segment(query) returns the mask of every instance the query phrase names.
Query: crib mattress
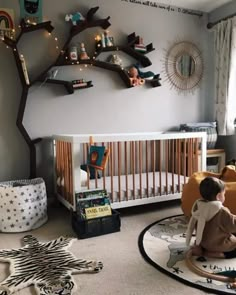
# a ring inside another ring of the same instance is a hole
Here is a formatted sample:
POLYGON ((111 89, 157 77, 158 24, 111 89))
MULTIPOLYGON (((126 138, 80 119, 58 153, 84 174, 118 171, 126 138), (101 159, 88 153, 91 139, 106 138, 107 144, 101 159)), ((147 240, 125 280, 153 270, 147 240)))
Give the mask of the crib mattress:
MULTIPOLYGON (((132 174, 116 176, 111 177, 109 176, 105 177, 105 182, 103 178, 90 180, 89 181, 89 189, 95 189, 97 188, 106 189, 108 194, 113 202, 120 201, 130 200, 140 198, 151 197, 170 194, 174 194, 182 191, 183 184, 187 182, 188 177, 172 173, 160 172, 152 172, 146 173, 147 172, 139 174, 132 174)), ((82 186, 80 190, 84 190, 88 189, 88 186, 82 186)), ((76 187, 76 192, 80 191, 76 187)))

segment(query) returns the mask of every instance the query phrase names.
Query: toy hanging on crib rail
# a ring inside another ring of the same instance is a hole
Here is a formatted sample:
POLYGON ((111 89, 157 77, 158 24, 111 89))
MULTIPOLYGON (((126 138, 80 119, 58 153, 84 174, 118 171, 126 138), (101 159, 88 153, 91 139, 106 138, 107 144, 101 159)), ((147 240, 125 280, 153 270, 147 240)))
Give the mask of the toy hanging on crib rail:
POLYGON ((104 170, 106 166, 110 151, 109 148, 104 147, 106 146, 98 146, 94 145, 93 137, 91 135, 90 138, 90 145, 88 157, 88 161, 87 162, 88 166, 94 167, 96 169, 100 170, 104 170))

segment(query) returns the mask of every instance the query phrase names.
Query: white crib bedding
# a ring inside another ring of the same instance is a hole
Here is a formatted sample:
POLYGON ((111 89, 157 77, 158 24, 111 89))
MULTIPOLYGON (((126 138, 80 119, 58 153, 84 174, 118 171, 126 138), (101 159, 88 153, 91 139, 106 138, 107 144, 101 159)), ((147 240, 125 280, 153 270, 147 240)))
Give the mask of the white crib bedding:
MULTIPOLYGON (((141 174, 141 183, 142 191, 140 194, 140 174, 134 174, 125 175, 109 177, 105 177, 105 187, 103 178, 97 179, 89 180, 89 189, 94 189, 98 188, 103 189, 104 187, 112 198, 113 202, 133 199, 134 194, 136 198, 150 197, 170 194, 174 194, 179 192, 179 185, 180 187, 180 191, 182 191, 183 184, 187 182, 188 178, 182 175, 178 176, 177 174, 162 172, 152 172, 146 173, 146 172, 141 174), (155 187, 154 189, 153 180, 155 174, 155 187), (126 192, 127 188, 128 186, 128 196, 126 192)), ((86 183, 83 181, 80 189, 77 186, 75 189, 76 192, 80 190, 85 190, 87 189, 86 183)))

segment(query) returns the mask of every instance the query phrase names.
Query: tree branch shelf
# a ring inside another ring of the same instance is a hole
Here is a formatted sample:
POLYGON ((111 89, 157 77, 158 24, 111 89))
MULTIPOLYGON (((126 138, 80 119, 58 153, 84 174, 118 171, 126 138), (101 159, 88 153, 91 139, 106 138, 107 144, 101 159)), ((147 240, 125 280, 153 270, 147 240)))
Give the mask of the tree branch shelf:
MULTIPOLYGON (((22 86, 22 91, 20 103, 17 116, 16 124, 27 144, 30 150, 30 178, 36 178, 36 144, 41 141, 41 138, 31 139, 27 131, 23 125, 24 114, 30 87, 39 82, 42 82, 61 85, 65 87, 66 91, 70 94, 77 90, 92 87, 92 81, 88 81, 86 86, 78 87, 79 88, 74 87, 72 81, 67 81, 49 78, 45 78, 48 76, 48 72, 55 66, 62 66, 84 64, 90 65, 112 71, 117 72, 127 88, 131 87, 130 80, 127 70, 118 65, 96 59, 102 52, 115 51, 122 51, 137 60, 144 67, 150 66, 152 63, 145 55, 154 50, 152 43, 147 45, 145 52, 138 52, 134 49, 135 43, 136 45, 140 37, 133 33, 127 36, 127 44, 105 48, 96 48, 94 54, 94 58, 85 60, 71 61, 66 60, 66 52, 72 39, 81 32, 89 28, 96 27, 100 27, 105 30, 111 25, 109 21, 110 17, 103 19, 94 19, 94 15, 100 7, 94 7, 89 9, 84 20, 79 21, 76 25, 72 25, 69 35, 64 44, 55 62, 50 65, 43 71, 32 81, 28 80, 22 62, 22 57, 18 50, 18 44, 24 34, 39 30, 45 30, 50 34, 54 28, 51 24, 51 21, 44 22, 36 24, 32 24, 21 20, 20 25, 20 31, 15 41, 4 35, 3 42, 13 50, 15 61, 22 86)), ((156 87, 160 86, 160 75, 156 74, 152 80, 146 80, 152 87, 156 87)))

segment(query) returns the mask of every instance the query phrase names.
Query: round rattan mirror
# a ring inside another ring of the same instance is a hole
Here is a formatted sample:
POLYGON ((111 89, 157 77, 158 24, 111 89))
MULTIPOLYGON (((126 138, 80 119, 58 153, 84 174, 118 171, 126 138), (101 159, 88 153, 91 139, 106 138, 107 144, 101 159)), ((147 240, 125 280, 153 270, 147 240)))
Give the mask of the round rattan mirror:
POLYGON ((175 88, 178 92, 184 92, 193 91, 199 84, 202 78, 203 74, 203 62, 202 55, 198 47, 194 44, 190 42, 186 41, 182 41, 177 43, 176 43, 166 52, 165 61, 165 73, 169 82, 170 82, 171 86, 175 88))

